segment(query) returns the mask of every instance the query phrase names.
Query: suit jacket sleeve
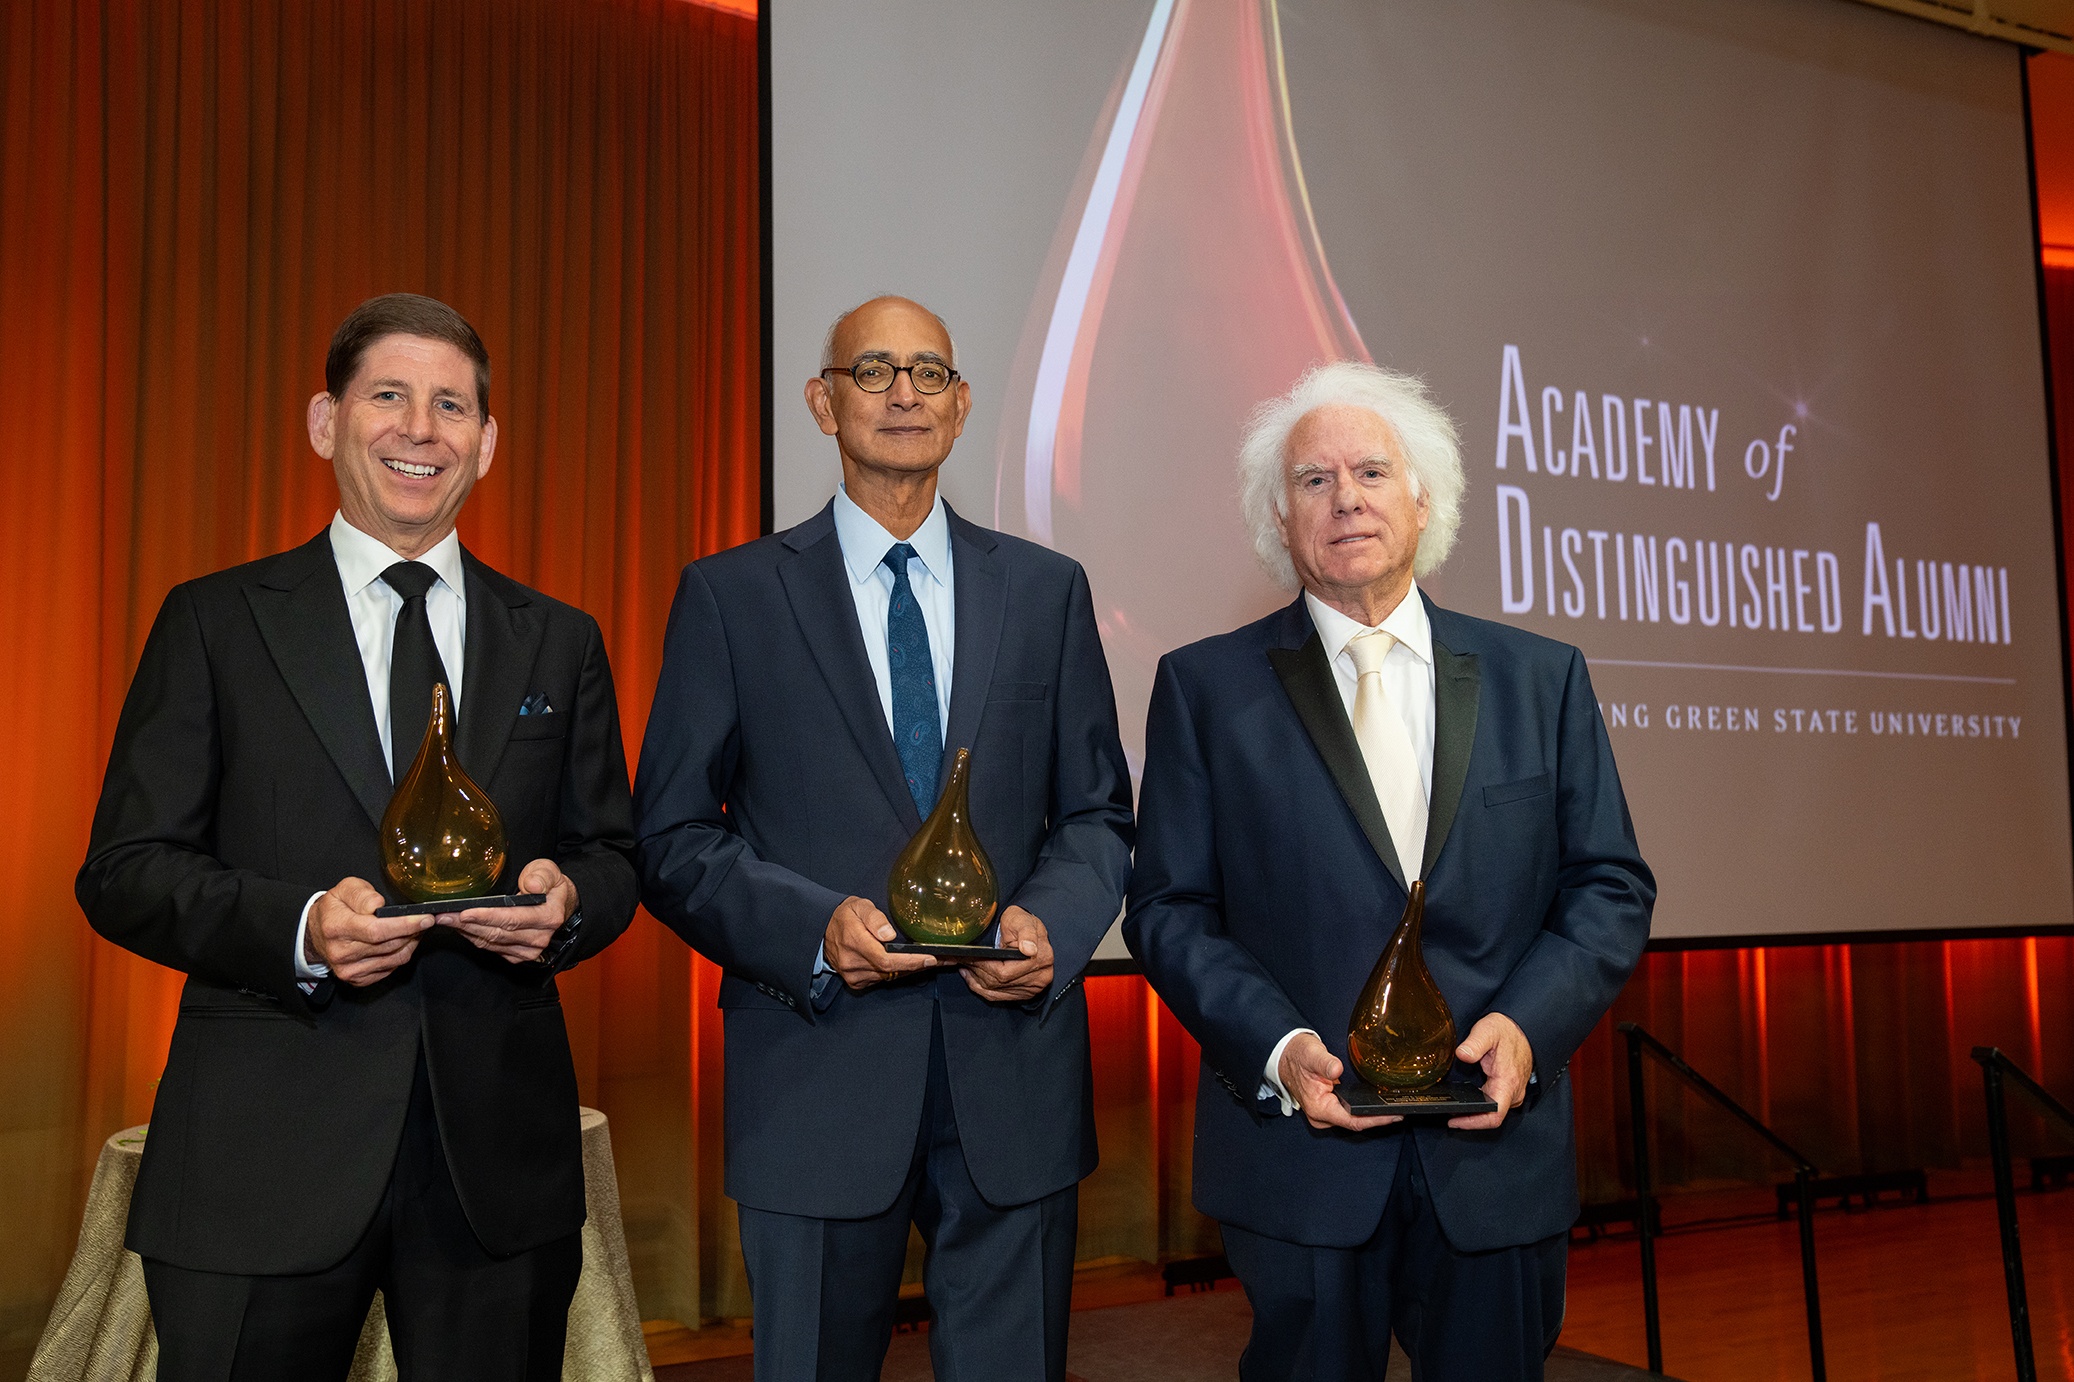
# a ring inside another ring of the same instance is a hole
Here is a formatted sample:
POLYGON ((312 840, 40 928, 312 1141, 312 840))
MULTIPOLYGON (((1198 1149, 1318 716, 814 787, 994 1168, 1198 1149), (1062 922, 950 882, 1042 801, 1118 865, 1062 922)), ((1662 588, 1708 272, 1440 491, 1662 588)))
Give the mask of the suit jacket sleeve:
MULTIPOLYGON (((150 632, 120 716, 75 895, 92 926, 105 938, 159 964, 220 984, 272 995, 298 1009, 310 1000, 297 985, 293 949, 308 888, 225 866, 212 854, 222 764, 214 674, 191 589, 183 585, 170 592, 150 632)), ((327 980, 313 999, 320 1004, 329 992, 327 980)))
POLYGON ((1640 856, 1611 749, 1582 655, 1572 648, 1560 691, 1555 794, 1559 851, 1555 891, 1539 933, 1490 1004, 1490 1010, 1512 1017, 1530 1041, 1536 1070, 1545 1077, 1564 1066, 1618 994, 1646 946, 1656 888, 1653 875, 1640 856))
POLYGON ((576 887, 583 920, 567 950, 554 963, 562 971, 602 951, 627 928, 638 901, 632 810, 616 696, 606 651, 596 621, 583 619, 585 640, 577 693, 576 714, 565 746, 557 865, 576 887))
POLYGON ((1241 1102, 1256 1103, 1260 1077, 1275 1044, 1290 1031, 1310 1025, 1265 969, 1225 930, 1212 791, 1202 735, 1171 657, 1160 662, 1148 714, 1146 759, 1140 798, 1140 834, 1123 934, 1155 990, 1202 1047, 1209 1064, 1241 1102))
POLYGON ((1043 920, 1054 954, 1054 978, 1048 1000, 1055 1003, 1082 972, 1119 911, 1130 872, 1133 825, 1129 771, 1120 742, 1113 688, 1094 615, 1086 574, 1077 567, 1067 601, 1059 667, 1053 777, 1047 811, 1049 832, 1033 870, 1009 901, 1043 920))
POLYGON ((636 812, 644 900, 651 912, 712 961, 792 1000, 795 1010, 812 1018, 812 969, 829 920, 845 896, 759 856, 734 828, 723 807, 740 752, 740 724, 731 657, 719 607, 700 570, 686 567, 669 619, 659 680, 637 773, 636 812))

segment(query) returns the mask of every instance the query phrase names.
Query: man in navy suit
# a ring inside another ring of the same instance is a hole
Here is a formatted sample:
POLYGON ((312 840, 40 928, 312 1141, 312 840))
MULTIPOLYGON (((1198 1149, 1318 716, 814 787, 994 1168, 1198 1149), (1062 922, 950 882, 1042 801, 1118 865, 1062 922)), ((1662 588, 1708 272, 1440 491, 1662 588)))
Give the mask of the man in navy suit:
POLYGON ((1096 1164, 1082 971, 1122 902, 1132 836, 1130 785, 1086 577, 1071 559, 963 521, 937 495, 937 478, 971 406, 944 324, 917 303, 883 297, 837 320, 805 401, 841 454, 843 489, 800 526, 692 564, 677 593, 635 790, 645 902, 725 973, 727 1195, 736 1200, 753 1298, 757 1379, 876 1378, 890 1337, 911 1221, 929 1247, 924 1283, 937 1320, 929 1341, 939 1377, 1062 1378, 1079 1182, 1096 1164), (957 748, 971 748, 970 820, 998 875, 998 943, 1025 958, 957 966, 888 951, 887 883, 892 864, 936 802, 957 748))
POLYGON ((1258 555, 1299 598, 1268 618, 1168 654, 1158 669, 1148 722, 1140 841, 1124 934, 1158 992, 1203 1047, 1193 1179, 1195 1205, 1222 1223, 1228 1258, 1254 1306, 1254 1328, 1239 1369, 1244 1380, 1382 1378, 1393 1329, 1425 1379, 1537 1379, 1562 1323, 1566 1233, 1578 1210, 1567 1061, 1622 987, 1647 939, 1655 882, 1640 856, 1583 657, 1574 647, 1439 608, 1413 582, 1445 559, 1458 523, 1463 480, 1454 427, 1417 380, 1359 363, 1319 367, 1256 413, 1241 453, 1242 497, 1258 555), (1427 881, 1423 953, 1465 1036, 1455 1054, 1499 1111, 1440 1123, 1352 1117, 1335 1093, 1357 996, 1419 878, 1427 881))

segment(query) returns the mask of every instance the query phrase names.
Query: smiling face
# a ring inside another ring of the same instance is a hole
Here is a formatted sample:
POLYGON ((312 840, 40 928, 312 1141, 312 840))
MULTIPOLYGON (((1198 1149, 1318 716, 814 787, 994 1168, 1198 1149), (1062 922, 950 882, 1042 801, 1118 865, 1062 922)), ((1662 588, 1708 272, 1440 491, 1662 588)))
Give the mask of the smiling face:
MULTIPOLYGON (((885 393, 864 392, 845 374, 830 373, 807 382, 806 399, 823 433, 837 438, 848 483, 853 467, 887 479, 931 473, 943 463, 960 433, 971 406, 969 385, 961 379, 934 396, 915 391, 910 374, 901 372, 885 393)), ((860 306, 843 319, 834 340, 833 364, 847 368, 873 358, 906 367, 926 361, 952 365, 950 338, 936 318, 921 306, 903 298, 880 298, 860 306)))
POLYGON ((1429 519, 1427 502, 1413 494, 1409 471, 1394 433, 1376 413, 1348 405, 1331 405, 1306 413, 1289 435, 1284 462, 1286 513, 1277 517, 1277 526, 1303 588, 1366 624, 1377 624, 1404 596, 1410 585, 1419 539, 1429 519))
POLYGON ((337 398, 320 392, 308 404, 308 426, 313 449, 333 463, 340 494, 340 509, 348 522, 408 559, 418 557, 450 533, 472 487, 491 467, 497 425, 479 406, 474 364, 454 345, 424 337, 398 334, 379 338, 366 348, 358 369, 337 398))

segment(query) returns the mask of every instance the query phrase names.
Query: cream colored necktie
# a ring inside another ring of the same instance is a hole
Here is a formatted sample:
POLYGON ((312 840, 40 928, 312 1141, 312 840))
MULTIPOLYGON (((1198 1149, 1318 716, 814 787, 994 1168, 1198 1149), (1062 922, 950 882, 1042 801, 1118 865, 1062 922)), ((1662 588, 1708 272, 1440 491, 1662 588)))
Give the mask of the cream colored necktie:
POLYGON ((1403 717, 1386 692, 1382 672, 1385 659, 1398 640, 1383 630, 1368 630, 1354 637, 1347 646, 1358 673, 1353 719, 1357 741, 1399 857, 1406 885, 1420 878, 1427 826, 1428 804, 1416 753, 1403 717))

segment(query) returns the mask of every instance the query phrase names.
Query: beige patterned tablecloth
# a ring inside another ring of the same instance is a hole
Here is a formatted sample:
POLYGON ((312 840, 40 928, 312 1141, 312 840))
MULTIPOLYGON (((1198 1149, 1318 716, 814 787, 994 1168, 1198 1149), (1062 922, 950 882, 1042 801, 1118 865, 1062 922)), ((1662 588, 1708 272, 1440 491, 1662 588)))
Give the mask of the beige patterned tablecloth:
MULTIPOLYGON (((139 1126, 116 1133, 105 1143, 95 1170, 76 1252, 29 1368, 28 1382, 153 1382, 158 1352, 139 1258, 122 1246, 129 1204, 147 1128, 139 1126)), ((600 1111, 580 1109, 588 1217, 582 1232, 583 1264, 569 1319, 563 1377, 604 1382, 653 1382, 630 1276, 607 1119, 600 1111)), ((393 1382, 398 1377, 388 1338, 382 1296, 376 1294, 350 1376, 352 1382, 393 1382)))

